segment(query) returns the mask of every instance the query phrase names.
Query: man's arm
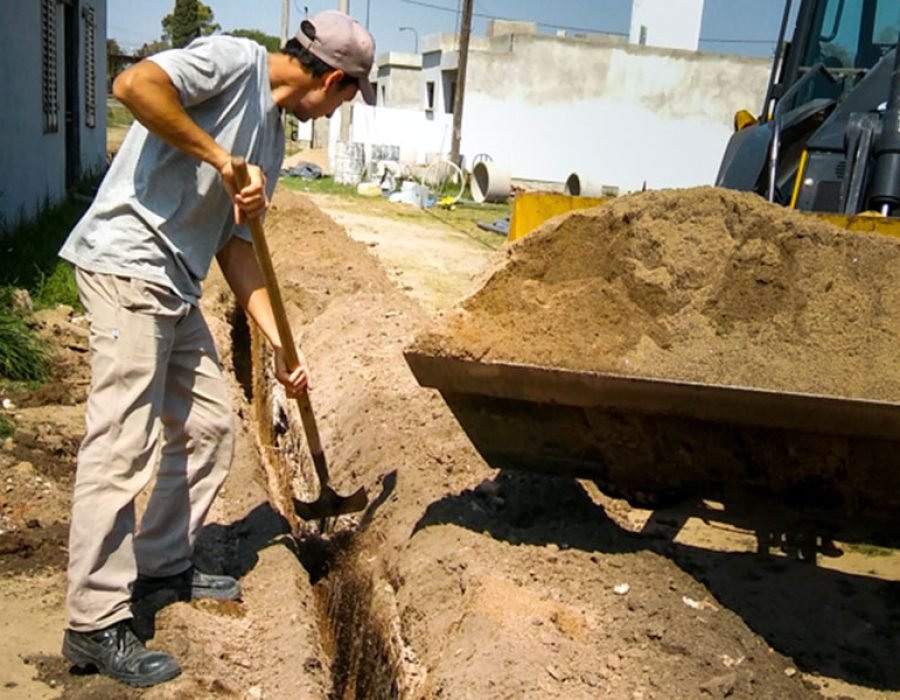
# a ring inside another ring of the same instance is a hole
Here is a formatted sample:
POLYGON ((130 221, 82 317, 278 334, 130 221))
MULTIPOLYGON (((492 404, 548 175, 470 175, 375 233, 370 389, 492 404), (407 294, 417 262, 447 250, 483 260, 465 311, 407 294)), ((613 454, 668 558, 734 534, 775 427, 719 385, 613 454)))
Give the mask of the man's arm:
POLYGON ((243 222, 244 218, 259 216, 264 212, 268 204, 265 192, 265 178, 260 168, 249 164, 250 185, 238 193, 231 164, 232 155, 193 121, 181 103, 178 92, 169 76, 162 68, 152 61, 144 60, 121 73, 113 83, 113 93, 149 131, 166 143, 216 168, 234 199, 236 221, 243 222))
POLYGON ((294 397, 307 388, 309 381, 308 372, 304 358, 298 347, 300 366, 296 368, 287 368, 282 351, 282 345, 264 280, 256 259, 252 244, 233 235, 219 252, 217 258, 221 269, 238 302, 255 322, 275 351, 275 369, 276 377, 285 387, 288 397, 294 397))
POLYGON ((230 163, 231 154, 218 144, 190 118, 180 101, 178 93, 168 74, 154 62, 145 60, 129 68, 117 77, 113 85, 113 93, 149 131, 170 145, 213 166, 220 171, 230 163))

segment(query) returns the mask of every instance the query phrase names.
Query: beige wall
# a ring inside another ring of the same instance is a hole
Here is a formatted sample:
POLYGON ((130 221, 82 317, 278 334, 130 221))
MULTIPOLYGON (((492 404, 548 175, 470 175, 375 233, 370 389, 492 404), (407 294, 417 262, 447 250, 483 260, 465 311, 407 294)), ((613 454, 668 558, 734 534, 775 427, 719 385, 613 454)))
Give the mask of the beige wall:
POLYGON ((423 99, 421 83, 422 56, 420 54, 397 52, 389 52, 379 56, 376 61, 377 103, 379 107, 388 107, 394 109, 417 109, 423 105, 423 99))
POLYGON ((390 77, 383 79, 379 74, 378 87, 378 105, 394 108, 414 109, 421 108, 423 101, 421 86, 421 72, 420 68, 393 67, 390 72, 390 77))

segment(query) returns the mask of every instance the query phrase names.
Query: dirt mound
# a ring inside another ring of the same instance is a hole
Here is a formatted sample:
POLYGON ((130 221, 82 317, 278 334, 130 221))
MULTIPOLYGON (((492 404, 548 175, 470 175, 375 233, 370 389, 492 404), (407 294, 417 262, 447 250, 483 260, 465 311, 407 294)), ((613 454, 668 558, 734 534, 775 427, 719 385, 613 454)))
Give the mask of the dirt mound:
MULTIPOLYGON (((145 698, 513 698, 813 698, 856 681, 864 699, 900 688, 896 666, 897 586, 894 582, 827 571, 799 562, 705 549, 660 536, 640 535, 608 516, 614 511, 574 480, 493 471, 477 455, 439 395, 416 385, 401 352, 429 321, 426 311, 389 281, 367 247, 353 242, 305 197, 280 190, 265 226, 292 324, 310 364, 315 384, 312 399, 337 491, 365 484, 373 498, 367 513, 338 525, 353 537, 353 547, 324 572, 315 529, 299 541, 287 538, 285 524, 270 505, 248 398, 246 323, 239 328, 225 281, 215 272, 205 286, 204 307, 227 371, 236 375, 232 388, 239 426, 234 466, 197 545, 202 564, 241 577, 245 600, 238 606, 174 603, 157 612, 150 647, 175 653, 185 671, 179 679, 148 691, 130 690, 106 678, 73 675, 59 654, 65 584, 61 564, 39 577, 12 566, 51 524, 30 527, 21 507, 36 503, 49 512, 47 495, 39 501, 26 491, 53 478, 56 507, 67 513, 70 477, 45 469, 53 435, 81 433, 80 411, 49 405, 15 411, 17 434, 0 454, 0 473, 8 487, 4 512, 17 518, 0 526, 16 535, 6 540, 8 567, 0 570, 0 619, 6 620, 2 697, 145 698), (67 422, 51 431, 48 418, 67 422)), ((299 471, 309 466, 304 444, 288 453, 299 471)), ((65 458, 74 463, 74 443, 65 441, 65 458)))
POLYGON ((900 320, 900 242, 884 236, 848 233, 816 218, 768 204, 754 195, 711 188, 636 193, 603 207, 556 218, 515 246, 484 286, 434 330, 418 339, 417 349, 431 353, 632 375, 895 401, 900 392, 900 375, 895 358, 900 320))

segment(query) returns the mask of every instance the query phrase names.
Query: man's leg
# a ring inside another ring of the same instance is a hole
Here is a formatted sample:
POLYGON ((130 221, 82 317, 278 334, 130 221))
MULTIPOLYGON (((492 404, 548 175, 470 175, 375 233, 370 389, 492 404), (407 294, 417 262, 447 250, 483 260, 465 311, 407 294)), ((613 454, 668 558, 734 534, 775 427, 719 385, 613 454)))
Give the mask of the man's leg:
MULTIPOLYGON (((233 413, 211 335, 199 309, 193 307, 189 314, 179 325, 169 363, 162 417, 164 440, 156 482, 135 541, 135 548, 140 576, 139 585, 153 579, 175 576, 189 571, 195 542, 211 505, 227 474, 233 453, 233 413)), ((216 597, 237 597, 239 589, 232 578, 221 582, 223 590, 215 590, 214 578, 206 577, 202 582, 194 581, 201 589, 204 584, 213 586, 206 594, 216 597)))
POLYGON ((160 414, 163 408, 166 367, 179 314, 184 312, 183 302, 160 302, 157 297, 145 294, 138 282, 122 278, 77 271, 81 299, 91 316, 91 352, 92 386, 86 413, 86 434, 79 451, 70 530, 68 605, 69 627, 63 645, 64 655, 77 666, 95 666, 102 672, 134 685, 151 685, 179 674, 180 669, 167 655, 147 651, 130 629, 130 589, 137 572, 133 548, 134 500, 152 476, 151 461, 158 442, 160 414))
POLYGON ((86 434, 79 451, 70 530, 68 609, 70 630, 93 631, 130 617, 130 587, 137 573, 133 549, 134 500, 153 475, 150 463, 158 444, 160 414, 163 409, 166 367, 172 347, 177 318, 174 309, 165 309, 161 315, 149 302, 142 308, 133 280, 78 271, 81 298, 91 317, 91 354, 92 386, 86 413, 86 434))

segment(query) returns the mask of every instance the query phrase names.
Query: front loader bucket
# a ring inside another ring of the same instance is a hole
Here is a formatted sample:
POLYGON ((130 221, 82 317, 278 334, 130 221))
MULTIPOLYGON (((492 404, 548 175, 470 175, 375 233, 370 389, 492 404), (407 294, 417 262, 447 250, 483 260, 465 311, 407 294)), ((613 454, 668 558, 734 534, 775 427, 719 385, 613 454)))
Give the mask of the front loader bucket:
POLYGON ((420 385, 437 389, 476 448, 490 465, 498 469, 532 471, 592 479, 609 493, 643 504, 671 495, 712 496, 724 487, 761 489, 796 505, 855 513, 874 512, 885 518, 900 511, 900 404, 797 393, 783 393, 741 387, 652 379, 498 362, 483 362, 407 351, 406 359, 420 385))

